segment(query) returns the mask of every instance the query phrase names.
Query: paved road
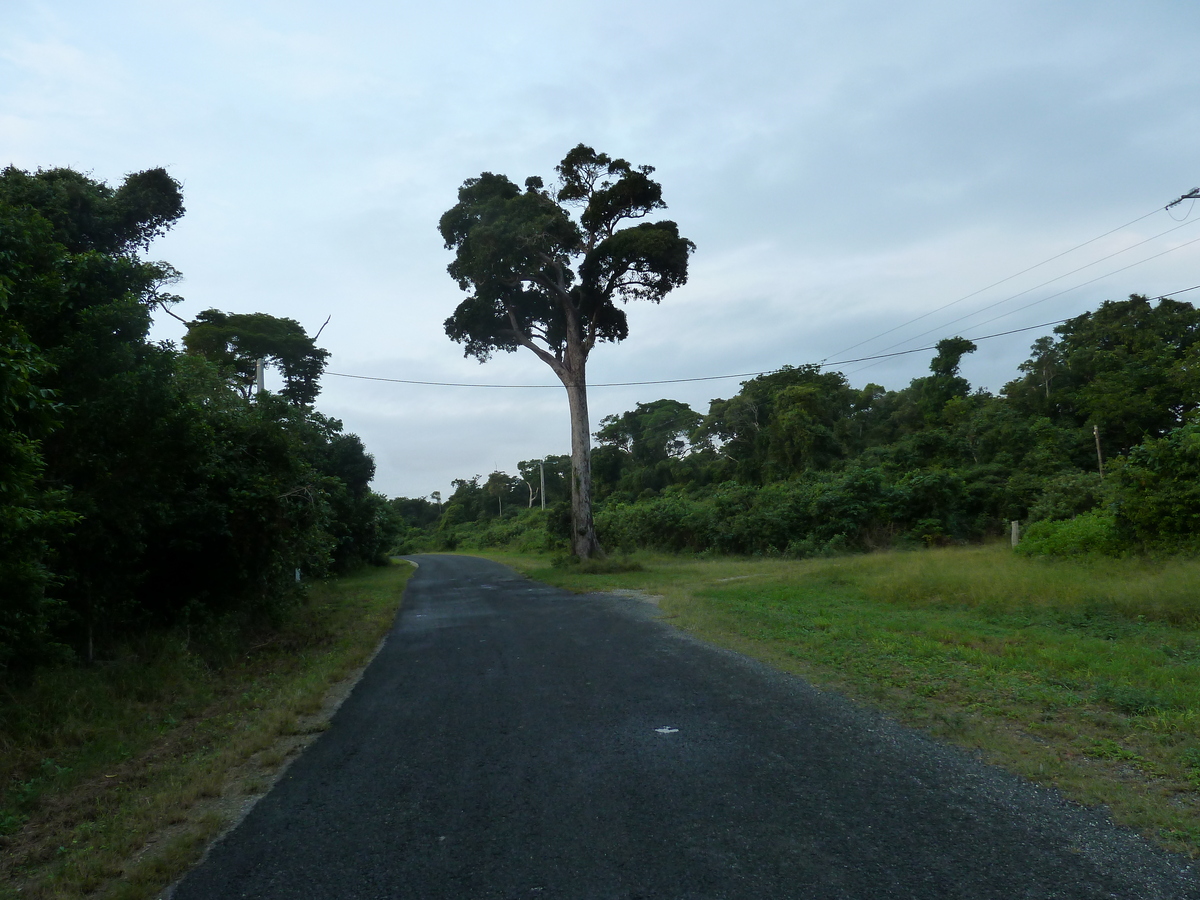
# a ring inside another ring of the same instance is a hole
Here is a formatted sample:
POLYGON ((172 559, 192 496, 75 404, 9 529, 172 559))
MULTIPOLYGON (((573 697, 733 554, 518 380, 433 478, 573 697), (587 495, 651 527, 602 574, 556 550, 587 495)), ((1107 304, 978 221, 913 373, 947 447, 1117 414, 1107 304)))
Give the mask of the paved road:
POLYGON ((605 596, 578 597, 523 579, 501 565, 466 557, 425 555, 409 586, 404 608, 386 644, 325 733, 245 819, 177 889, 174 900, 229 898, 414 898, 418 900, 631 900, 635 898, 774 898, 892 900, 1055 898, 1200 898, 1200 871, 1061 799, 754 662, 694 641, 653 618, 648 603, 605 596))

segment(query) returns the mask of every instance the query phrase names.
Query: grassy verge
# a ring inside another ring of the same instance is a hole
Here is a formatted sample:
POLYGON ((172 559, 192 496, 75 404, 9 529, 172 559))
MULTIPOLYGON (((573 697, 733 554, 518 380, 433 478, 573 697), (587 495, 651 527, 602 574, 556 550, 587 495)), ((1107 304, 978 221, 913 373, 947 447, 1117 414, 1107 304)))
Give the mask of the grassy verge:
POLYGON ((30 685, 0 690, 0 832, 0 898, 73 898, 91 896, 128 899, 152 897, 186 870, 215 836, 266 790, 283 765, 324 727, 335 701, 370 657, 393 620, 410 567, 402 563, 313 586, 307 603, 284 625, 247 646, 235 641, 203 653, 189 648, 182 635, 157 635, 103 665, 44 671, 30 685))
POLYGON ((536 578, 577 591, 631 589, 653 594, 673 624, 881 708, 902 721, 984 754, 986 758, 1087 804, 1107 804, 1114 817, 1174 851, 1200 856, 1200 562, 1115 560, 1059 562, 1021 558, 1002 545, 801 561, 710 559, 635 555, 643 570, 587 573, 571 567, 555 568, 540 556, 493 555, 536 578))

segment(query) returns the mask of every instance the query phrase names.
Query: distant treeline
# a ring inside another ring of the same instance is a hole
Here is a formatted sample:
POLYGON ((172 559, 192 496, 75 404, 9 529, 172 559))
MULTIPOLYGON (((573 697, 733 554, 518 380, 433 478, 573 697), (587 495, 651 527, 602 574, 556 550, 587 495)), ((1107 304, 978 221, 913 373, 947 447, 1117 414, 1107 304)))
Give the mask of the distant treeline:
POLYGON ((179 276, 168 264, 144 260, 141 254, 184 213, 179 185, 161 168, 130 175, 115 189, 66 168, 28 173, 9 166, 0 175, 0 673, 21 671, 40 661, 103 657, 123 640, 150 628, 179 627, 192 636, 219 626, 278 618, 299 595, 296 572, 310 578, 379 560, 394 542, 398 523, 384 499, 369 490, 375 465, 358 438, 312 408, 326 356, 294 321, 256 314, 235 316, 209 309, 190 324, 184 350, 147 340, 152 311, 179 300, 166 291, 179 276), (263 358, 285 376, 280 393, 253 392, 256 360, 263 358))
MULTIPOLYGON (((593 461, 600 540, 609 552, 646 548, 675 551, 806 556, 901 545, 918 546, 974 541, 1005 532, 1011 520, 1031 524, 1025 549, 1052 552, 1178 552, 1196 549, 1200 510, 1200 315, 1189 303, 1134 296, 1071 319, 1035 342, 1017 377, 996 394, 973 389, 959 373, 961 358, 976 347, 962 337, 940 341, 928 374, 893 392, 873 383, 856 390, 842 374, 808 366, 788 368, 744 382, 736 397, 714 400, 705 416, 678 401, 662 399, 601 421, 593 461)), ((540 508, 538 460, 520 463, 520 478, 501 473, 457 482, 445 504, 404 500, 420 517, 405 513, 411 546, 505 545, 565 548, 566 459, 546 458, 548 513, 540 508)))

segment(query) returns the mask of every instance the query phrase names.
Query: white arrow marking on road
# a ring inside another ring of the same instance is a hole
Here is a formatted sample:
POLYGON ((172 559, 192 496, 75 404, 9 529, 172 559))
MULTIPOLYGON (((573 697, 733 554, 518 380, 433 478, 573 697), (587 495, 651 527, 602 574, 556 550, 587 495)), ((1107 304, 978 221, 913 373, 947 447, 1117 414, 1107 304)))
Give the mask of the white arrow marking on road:
POLYGON ((666 734, 677 733, 679 729, 668 727, 662 727, 654 730, 658 733, 662 734, 666 734))

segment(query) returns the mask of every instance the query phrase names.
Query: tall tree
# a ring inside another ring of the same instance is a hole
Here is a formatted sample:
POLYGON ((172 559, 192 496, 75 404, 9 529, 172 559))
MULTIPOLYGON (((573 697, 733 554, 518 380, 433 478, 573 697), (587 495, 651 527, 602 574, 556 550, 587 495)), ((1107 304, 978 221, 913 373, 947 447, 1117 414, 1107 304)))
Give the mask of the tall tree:
POLYGON ((970 389, 969 382, 958 373, 963 355, 975 352, 977 348, 973 342, 961 337, 953 337, 938 341, 936 345, 937 353, 930 365, 931 375, 913 381, 912 386, 916 407, 923 415, 928 424, 937 424, 942 420, 946 405, 953 399, 965 397, 970 389))
POLYGON ((527 460, 518 462, 518 471, 527 488, 527 505, 531 507, 543 500, 548 504, 565 502, 569 494, 571 460, 569 456, 549 455, 541 459, 527 460), (543 485, 545 489, 544 499, 542 492, 543 485))
POLYGON ((695 244, 680 235, 675 221, 634 222, 665 208, 660 184, 651 179, 652 166, 634 166, 581 144, 570 151, 556 168, 560 181, 552 190, 537 176, 526 178, 524 192, 505 176, 486 172, 464 182, 458 193, 458 203, 442 216, 438 226, 447 248, 456 251, 448 272, 469 295, 444 323, 448 337, 465 345, 465 354, 486 362, 495 351, 526 347, 551 368, 567 390, 571 420, 572 452, 572 551, 582 559, 602 554, 592 520, 590 432, 586 384, 586 362, 597 341, 622 341, 628 334, 627 318, 616 302, 640 299, 658 302, 670 291, 686 282, 688 258, 695 244), (579 210, 574 218, 567 207, 579 210))

